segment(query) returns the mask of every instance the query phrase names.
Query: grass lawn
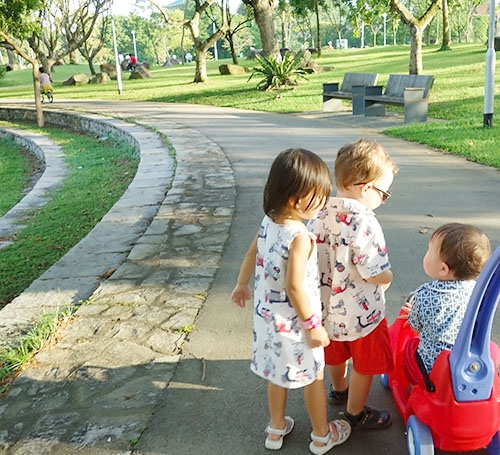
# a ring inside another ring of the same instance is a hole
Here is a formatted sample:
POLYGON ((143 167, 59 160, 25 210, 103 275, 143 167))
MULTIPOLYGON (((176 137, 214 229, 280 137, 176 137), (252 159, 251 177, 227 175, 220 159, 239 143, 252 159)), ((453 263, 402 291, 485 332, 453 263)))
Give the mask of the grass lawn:
MULTIPOLYGON (((118 94, 116 82, 104 85, 88 85, 76 87, 62 87, 62 82, 74 73, 81 72, 90 75, 87 65, 69 65, 56 67, 53 74, 56 102, 58 98, 85 98, 135 100, 162 102, 181 102, 214 105, 274 112, 291 113, 322 110, 321 94, 323 82, 340 82, 345 72, 379 72, 379 83, 384 84, 391 73, 408 73, 410 46, 389 46, 373 48, 325 51, 323 57, 314 59, 319 66, 334 67, 330 70, 313 74, 293 88, 278 92, 259 92, 255 88, 259 78, 248 79, 250 73, 236 76, 221 76, 218 70, 218 65, 229 61, 209 61, 207 70, 210 81, 200 84, 191 83, 194 77, 194 64, 175 67, 152 67, 152 79, 142 80, 128 80, 128 73, 124 74, 122 95, 118 94)), ((483 128, 484 90, 486 55, 486 46, 482 44, 454 44, 451 51, 441 51, 434 45, 423 47, 423 73, 435 75, 435 82, 430 95, 429 117, 448 121, 409 125, 389 130, 386 133, 413 141, 417 141, 491 166, 500 167, 500 135, 495 120, 492 128, 483 128)), ((27 69, 8 73, 0 82, 0 97, 33 98, 31 70, 27 69)), ((240 65, 250 68, 256 65, 255 61, 240 59, 240 65)), ((500 102, 497 98, 494 111, 500 110, 500 102)))
POLYGON ((0 180, 1 184, 0 199, 0 217, 4 215, 17 203, 22 199, 24 191, 29 185, 30 179, 35 170, 41 168, 40 164, 33 154, 29 152, 7 139, 0 138, 0 180))
MULTIPOLYGON (((131 145, 119 143, 112 139, 102 140, 96 137, 58 128, 44 128, 38 132, 47 135, 62 147, 65 157, 65 162, 69 172, 61 188, 53 190, 50 195, 50 202, 41 207, 36 207, 26 216, 24 229, 19 231, 13 243, 0 250, 0 308, 22 292, 33 280, 37 278, 85 236, 109 210, 125 191, 135 174, 138 163, 138 157, 135 150, 131 145)), ((5 162, 10 163, 17 163, 21 154, 13 152, 5 162)), ((23 172, 18 171, 17 176, 22 182, 26 182, 23 172)), ((26 128, 26 124, 15 124, 16 128, 26 128)), ((0 127, 13 125, 0 121, 0 127)), ((2 179, 1 184, 2 194, 5 186, 2 179)), ((11 198, 13 204, 18 201, 11 198)))

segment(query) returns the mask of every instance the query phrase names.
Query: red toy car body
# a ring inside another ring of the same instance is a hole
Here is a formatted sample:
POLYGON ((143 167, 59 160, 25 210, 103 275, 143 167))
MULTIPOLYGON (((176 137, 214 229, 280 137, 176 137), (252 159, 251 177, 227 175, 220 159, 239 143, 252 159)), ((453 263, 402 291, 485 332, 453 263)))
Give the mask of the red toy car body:
POLYGON ((463 452, 487 447, 489 455, 500 455, 500 382, 498 374, 498 368, 500 361, 500 350, 496 344, 490 341, 491 329, 494 315, 500 296, 500 246, 485 266, 477 281, 455 344, 452 351, 443 351, 438 357, 429 376, 431 385, 410 385, 402 368, 404 346, 407 340, 417 336, 407 324, 405 319, 399 318, 390 326, 391 345, 395 358, 395 370, 382 378, 383 382, 391 388, 395 404, 406 424, 408 453, 417 455, 434 454, 434 446, 440 450, 463 452))

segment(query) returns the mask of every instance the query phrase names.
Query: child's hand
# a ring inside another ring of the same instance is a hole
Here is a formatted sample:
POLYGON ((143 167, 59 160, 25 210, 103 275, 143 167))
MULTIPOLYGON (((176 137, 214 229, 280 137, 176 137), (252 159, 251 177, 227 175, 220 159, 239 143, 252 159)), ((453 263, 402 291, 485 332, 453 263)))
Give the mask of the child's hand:
POLYGON ((408 319, 408 316, 412 309, 414 302, 414 295, 412 292, 408 298, 401 308, 399 319, 408 319))
POLYGON ((324 326, 320 326, 315 329, 307 330, 306 332, 310 346, 313 348, 318 347, 324 347, 329 346, 330 340, 324 326))
POLYGON ((248 285, 243 285, 237 284, 233 290, 231 294, 231 298, 232 302, 233 302, 241 308, 244 308, 246 304, 246 301, 250 299, 251 297, 251 293, 250 289, 248 285))
POLYGON ((407 318, 408 316, 408 315, 411 311, 413 304, 414 303, 410 301, 409 303, 408 301, 404 303, 404 304, 401 308, 402 312, 404 312, 406 316, 407 318))

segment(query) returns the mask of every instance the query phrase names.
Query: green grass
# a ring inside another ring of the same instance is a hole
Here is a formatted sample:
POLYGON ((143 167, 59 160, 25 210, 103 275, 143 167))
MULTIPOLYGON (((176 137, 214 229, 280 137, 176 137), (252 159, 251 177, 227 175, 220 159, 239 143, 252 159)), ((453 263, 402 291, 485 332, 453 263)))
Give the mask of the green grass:
POLYGON ((6 213, 17 203, 23 198, 23 191, 28 185, 32 173, 37 166, 37 160, 31 153, 26 151, 21 147, 11 142, 10 140, 1 138, 0 141, 0 180, 1 184, 0 199, 0 217, 6 213))
POLYGON ((30 329, 30 330, 15 343, 10 346, 0 349, 0 396, 6 392, 13 378, 16 374, 24 365, 30 361, 35 353, 40 350, 46 340, 55 333, 61 322, 65 320, 71 316, 74 310, 71 308, 67 308, 55 314, 44 314, 30 329))
MULTIPOLYGON (((296 87, 278 92, 263 92, 255 89, 257 80, 248 81, 249 73, 236 76, 221 76, 217 66, 230 61, 209 61, 207 67, 209 81, 201 84, 192 83, 194 76, 194 65, 152 68, 152 78, 145 80, 128 80, 128 73, 124 74, 122 95, 118 94, 116 82, 99 86, 64 87, 62 82, 76 72, 90 73, 86 65, 69 65, 57 67, 53 77, 55 81, 56 98, 78 99, 85 98, 194 103, 275 112, 292 113, 322 110, 322 84, 326 82, 340 82, 345 72, 379 72, 379 83, 384 84, 391 73, 408 73, 410 46, 389 46, 374 48, 325 51, 323 57, 314 59, 319 66, 334 68, 330 71, 319 72, 310 76, 296 87)), ((425 46, 423 50, 423 60, 424 74, 435 75, 435 82, 430 94, 429 118, 448 120, 449 124, 437 124, 413 125, 387 131, 387 134, 396 135, 408 140, 422 142, 472 160, 500 168, 500 135, 495 121, 492 129, 483 129, 484 83, 485 76, 486 46, 482 44, 454 44, 451 51, 440 51, 438 45, 425 46)), ((0 97, 32 98, 31 71, 25 70, 7 73, 5 78, 0 81, 0 97)), ((249 68, 256 65, 255 61, 241 59, 240 64, 249 68)), ((500 110, 500 99, 495 99, 495 111, 500 110)))
MULTIPOLYGON (((25 228, 19 231, 14 243, 0 250, 0 307, 6 304, 19 294, 35 279, 56 262, 73 246, 84 237, 109 210, 121 196, 135 175, 138 163, 138 158, 132 146, 109 139, 105 141, 76 132, 57 128, 46 128, 38 131, 47 135, 62 147, 65 155, 65 162, 69 172, 61 188, 52 191, 49 203, 32 211, 27 217, 25 228)), ((26 125, 14 125, 20 129, 26 125)))

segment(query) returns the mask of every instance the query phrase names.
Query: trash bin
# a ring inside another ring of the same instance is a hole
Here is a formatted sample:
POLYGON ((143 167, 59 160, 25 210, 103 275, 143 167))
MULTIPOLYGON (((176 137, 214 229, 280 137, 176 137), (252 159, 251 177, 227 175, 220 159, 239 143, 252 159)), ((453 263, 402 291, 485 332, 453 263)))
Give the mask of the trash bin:
POLYGON ((424 99, 424 88, 405 88, 404 95, 404 119, 405 123, 418 122, 426 122, 427 120, 428 103, 426 99, 424 99))

